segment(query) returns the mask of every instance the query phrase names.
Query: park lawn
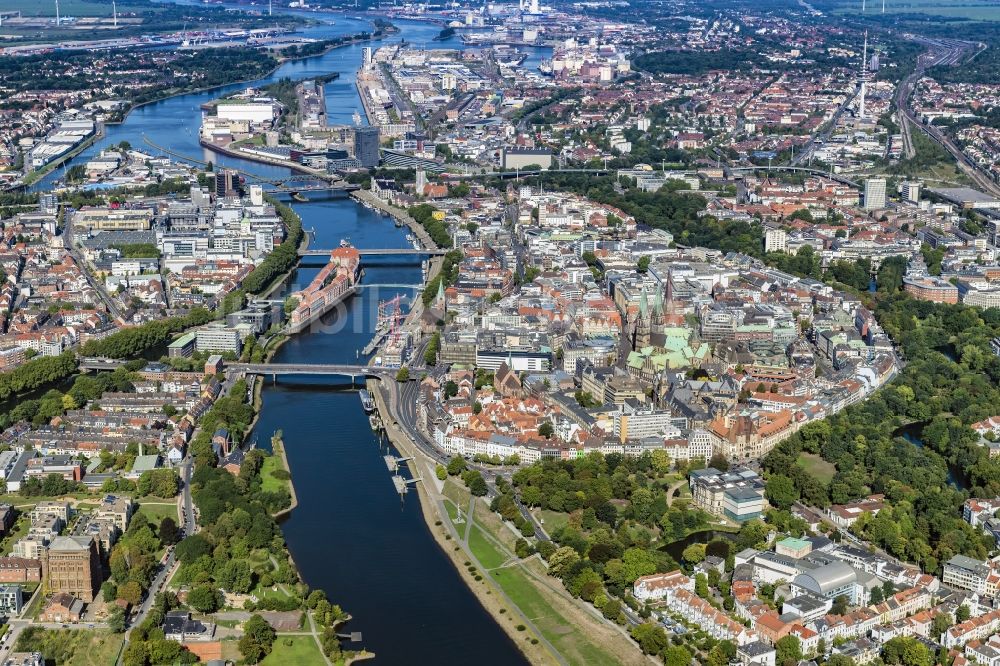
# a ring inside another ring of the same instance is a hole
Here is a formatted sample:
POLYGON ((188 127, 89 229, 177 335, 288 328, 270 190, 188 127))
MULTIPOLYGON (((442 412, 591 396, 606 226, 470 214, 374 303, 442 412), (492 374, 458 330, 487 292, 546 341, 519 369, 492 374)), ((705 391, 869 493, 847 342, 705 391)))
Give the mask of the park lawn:
POLYGON ((796 461, 798 465, 802 467, 812 476, 825 485, 830 483, 836 472, 836 466, 832 463, 826 461, 816 454, 805 452, 801 452, 796 461))
POLYGON ((453 502, 458 505, 464 508, 468 506, 469 502, 471 496, 467 489, 459 485, 460 484, 451 477, 445 481, 443 489, 443 494, 453 502))
POLYGON ((450 519, 452 523, 455 523, 458 513, 456 506, 454 503, 447 499, 444 499, 443 503, 450 519))
POLYGON ((284 666, 288 664, 294 664, 298 666, 322 666, 325 662, 319 647, 312 636, 300 636, 278 635, 272 647, 272 651, 264 660, 260 662, 260 666, 284 666))
POLYGON ((262 490, 266 492, 277 492, 283 490, 288 490, 289 481, 282 480, 275 478, 271 473, 276 470, 285 469, 280 457, 276 455, 270 455, 264 458, 260 474, 262 485, 262 490))
POLYGON ((497 568, 504 563, 508 558, 489 539, 478 525, 472 525, 469 535, 469 546, 472 552, 486 570, 497 568))
POLYGON ((284 599, 289 598, 289 594, 282 590, 282 586, 276 585, 269 587, 263 587, 258 583, 250 593, 254 595, 259 599, 267 598, 284 599))
MULTIPOLYGON (((28 647, 41 652, 48 663, 58 663, 62 666, 106 666, 116 663, 124 638, 124 634, 114 634, 107 630, 60 629, 56 630, 46 630, 40 634, 38 639, 32 642, 28 647)), ((21 645, 20 636, 17 645, 21 645)))
POLYGON ((483 528, 485 532, 491 536, 499 543, 510 551, 514 551, 516 542, 520 535, 516 535, 514 531, 503 521, 500 515, 494 512, 490 511, 488 503, 484 499, 476 503, 475 518, 478 524, 483 528))
MULTIPOLYGON (((569 663, 583 665, 620 663, 618 659, 592 642, 584 632, 557 612, 544 595, 519 567, 509 567, 491 572, 490 575, 495 583, 499 585, 521 611, 535 624, 545 637, 569 663)), ((519 624, 518 619, 513 616, 514 625, 519 624)))
POLYGON ((537 514, 540 518, 546 533, 550 533, 563 527, 569 522, 569 514, 549 510, 545 509, 537 510, 537 514))
POLYGON ((154 503, 145 501, 140 504, 137 513, 142 515, 155 525, 159 525, 163 518, 169 517, 176 521, 178 520, 177 505, 174 501, 168 504, 164 503, 154 503))

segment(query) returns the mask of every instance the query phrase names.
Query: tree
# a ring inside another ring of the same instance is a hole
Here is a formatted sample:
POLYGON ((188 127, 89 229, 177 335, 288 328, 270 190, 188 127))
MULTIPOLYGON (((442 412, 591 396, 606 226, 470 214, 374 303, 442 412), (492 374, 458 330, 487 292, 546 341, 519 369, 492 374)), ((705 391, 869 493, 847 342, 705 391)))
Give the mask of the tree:
POLYGON ((715 453, 709 461, 709 466, 724 472, 728 470, 730 465, 728 461, 722 453, 715 453))
POLYGON ((486 495, 488 491, 488 487, 485 480, 482 475, 478 470, 469 470, 463 474, 463 480, 473 495, 481 497, 486 495))
POLYGON ((948 613, 944 612, 938 612, 933 618, 930 638, 935 641, 940 640, 941 635, 952 626, 952 619, 948 613))
POLYGON ((961 623, 966 621, 970 618, 971 612, 967 604, 963 604, 955 611, 955 618, 957 623, 961 623))
POLYGON ((409 368, 406 366, 401 366, 398 370, 395 377, 397 382, 404 383, 409 380, 409 368))
POLYGON ((438 479, 442 481, 446 480, 448 475, 448 471, 446 467, 442 465, 438 464, 435 469, 435 473, 438 479))
POLYGON ((705 559, 706 553, 706 548, 705 544, 694 543, 685 548, 682 553, 682 559, 687 563, 692 565, 697 564, 705 559))
POLYGON ((551 421, 543 421, 538 428, 538 434, 542 437, 546 439, 550 439, 554 434, 554 427, 551 421))
POLYGON ((132 606, 139 604, 142 600, 143 592, 142 588, 137 581, 128 581, 118 587, 118 598, 122 599, 132 606))
POLYGON ((842 615, 846 614, 849 602, 848 596, 842 594, 836 596, 833 602, 830 613, 834 615, 842 615))
POLYGON ((258 614, 254 614, 243 625, 244 634, 239 640, 238 645, 241 653, 248 664, 254 664, 258 663, 271 652, 276 633, 274 629, 258 614))
POLYGON ((175 549, 175 554, 177 558, 183 564, 187 564, 193 562, 203 555, 210 555, 212 551, 211 545, 200 533, 183 538, 177 545, 175 549))
POLYGON ((692 655, 685 647, 677 645, 671 645, 662 650, 661 655, 665 666, 690 666, 692 655))
MULTIPOLYGON (((657 625, 650 623, 645 623, 634 626, 631 630, 631 634, 645 654, 660 654, 669 645, 669 641, 663 628, 657 625)), ((690 654, 689 656, 688 663, 690 662, 690 654)))
POLYGON ((168 515, 161 520, 158 530, 158 535, 161 542, 167 546, 176 544, 179 536, 179 530, 175 520, 168 515))
POLYGON ((791 478, 780 474, 773 474, 768 479, 766 483, 766 496, 770 503, 780 509, 788 509, 799 497, 794 483, 791 478))
POLYGON ((776 659, 777 664, 784 666, 795 666, 803 656, 800 641, 798 637, 791 635, 787 635, 777 641, 775 645, 777 654, 776 659))
POLYGON ((462 456, 455 456, 449 460, 447 467, 447 473, 452 476, 456 476, 464 472, 467 468, 467 464, 465 460, 462 456))
POLYGON ((123 609, 119 607, 115 607, 110 614, 107 620, 109 629, 114 633, 123 633, 126 628, 126 622, 125 613, 123 609))
POLYGON ((199 585, 191 590, 188 595, 187 600, 188 605, 200 612, 205 613, 210 613, 214 612, 219 608, 220 602, 219 596, 216 590, 210 585, 199 585))
POLYGON ((648 272, 649 266, 651 262, 651 257, 647 255, 643 255, 643 256, 639 258, 636 268, 639 273, 644 273, 648 272))
POLYGON ((254 586, 254 572, 247 561, 239 559, 235 559, 227 562, 220 573, 217 576, 217 581, 220 586, 227 591, 242 594, 248 593, 254 586))

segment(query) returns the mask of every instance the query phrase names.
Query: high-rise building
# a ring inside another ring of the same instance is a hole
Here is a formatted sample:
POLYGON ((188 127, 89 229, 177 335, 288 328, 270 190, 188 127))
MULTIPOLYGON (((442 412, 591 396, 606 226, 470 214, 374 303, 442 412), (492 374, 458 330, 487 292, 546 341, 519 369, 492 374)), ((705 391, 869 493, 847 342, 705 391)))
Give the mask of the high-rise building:
POLYGON ((216 172, 216 196, 223 197, 237 196, 239 192, 239 177, 235 172, 227 169, 223 169, 216 172))
POLYGON ((373 52, 372 47, 368 46, 362 48, 363 62, 363 66, 367 68, 372 64, 373 58, 373 52))
POLYGON ((767 228, 765 232, 765 252, 785 252, 787 249, 787 233, 782 229, 767 228))
POLYGON ((920 194, 921 186, 920 182, 914 181, 905 181, 900 184, 899 189, 900 193, 906 201, 913 203, 918 203, 920 199, 920 194))
POLYGON ((250 198, 252 206, 262 206, 264 201, 263 196, 263 190, 261 185, 250 185, 250 198))
POLYGON ((43 574, 49 590, 53 593, 69 593, 87 603, 92 602, 102 581, 100 558, 97 543, 91 536, 61 536, 54 539, 43 556, 43 574))
POLYGON ((872 178, 865 180, 864 205, 864 210, 875 210, 885 208, 886 202, 886 180, 883 178, 872 178))
POLYGON ((364 168, 374 168, 378 166, 379 162, 379 141, 380 139, 379 128, 374 126, 356 127, 354 135, 354 156, 364 168))
POLYGON ((58 199, 56 195, 52 193, 43 193, 39 195, 39 209, 41 213, 53 215, 58 213, 58 199))

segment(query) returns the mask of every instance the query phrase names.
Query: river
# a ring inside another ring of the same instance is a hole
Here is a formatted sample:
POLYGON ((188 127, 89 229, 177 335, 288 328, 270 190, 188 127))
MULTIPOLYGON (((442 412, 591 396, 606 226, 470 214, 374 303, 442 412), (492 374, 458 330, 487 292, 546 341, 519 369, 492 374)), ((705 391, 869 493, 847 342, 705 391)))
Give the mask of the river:
MULTIPOLYGON (((379 442, 362 411, 356 391, 330 378, 298 377, 267 384, 262 394, 263 406, 253 437, 266 446, 272 433, 281 428, 300 506, 282 524, 289 547, 305 581, 354 615, 350 629, 363 632, 363 646, 377 654, 376 663, 523 664, 526 660, 466 587, 444 553, 439 549, 422 517, 416 493, 400 501, 381 456, 379 442)), ((105 147, 125 140, 144 150, 144 137, 173 151, 268 176, 288 176, 288 170, 220 156, 200 148, 197 138, 202 103, 246 86, 242 84, 176 97, 135 109, 122 124, 109 126, 105 137, 73 161, 82 163, 105 147)), ((372 334, 376 301, 412 290, 366 289, 321 320, 322 325, 292 338, 276 353, 277 362, 354 362, 372 334)), ((406 247, 405 230, 397 229, 389 218, 363 207, 342 194, 310 195, 310 202, 293 204, 306 229, 315 228, 314 248, 333 248, 345 237, 358 247, 406 247)), ((360 63, 362 45, 355 44, 316 57, 284 64, 268 78, 250 83, 259 86, 282 78, 305 79, 335 72, 341 76, 325 88, 330 123, 346 123, 361 106, 354 87, 354 75, 360 63)), ((420 267, 381 261, 365 266, 364 284, 415 284, 421 280, 420 267)), ((303 35, 329 37, 370 29, 366 22, 345 16, 309 13, 311 17, 336 23, 306 28, 303 35)), ((424 22, 395 21, 402 31, 382 41, 430 42, 441 28, 424 22)), ((307 284, 320 268, 305 264, 290 276, 286 290, 307 284)), ((51 175, 41 185, 52 184, 51 175)))

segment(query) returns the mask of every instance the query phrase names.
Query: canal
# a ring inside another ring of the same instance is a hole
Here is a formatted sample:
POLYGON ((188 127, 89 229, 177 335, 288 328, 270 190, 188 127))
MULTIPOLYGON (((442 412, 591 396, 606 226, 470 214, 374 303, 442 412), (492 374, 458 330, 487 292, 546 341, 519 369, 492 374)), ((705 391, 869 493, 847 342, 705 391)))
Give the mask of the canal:
MULTIPOLYGON (((517 648, 480 605, 436 543, 422 517, 416 493, 400 502, 380 453, 380 443, 361 408, 356 391, 335 379, 316 377, 279 378, 276 384, 268 382, 262 394, 262 410, 252 438, 267 446, 272 432, 282 429, 299 505, 283 523, 285 538, 304 579, 354 616, 350 629, 363 632, 363 646, 377 654, 376 663, 485 664, 526 664, 517 648)), ((202 103, 249 85, 258 86, 287 77, 297 80, 338 72, 340 77, 325 86, 330 123, 346 123, 361 106, 354 87, 354 75, 360 63, 362 44, 355 44, 313 58, 287 63, 266 79, 173 98, 135 109, 122 124, 108 127, 106 136, 73 161, 82 163, 108 146, 124 141, 148 151, 144 138, 173 151, 267 176, 288 176, 288 170, 225 157, 203 150, 197 142, 202 103)), ((278 362, 350 363, 359 360, 359 351, 372 337, 377 301, 399 294, 412 298, 414 290, 391 288, 365 288, 308 330, 287 342, 275 355, 278 362)), ((359 205, 342 194, 310 194, 310 202, 292 204, 307 229, 316 229, 312 248, 334 248, 345 238, 358 247, 407 247, 406 230, 396 228, 390 218, 359 205)), ((377 259, 365 266, 363 285, 420 283, 421 266, 395 264, 389 259, 377 259)), ((302 33, 319 39, 371 29, 365 21, 343 15, 309 14, 313 18, 336 22, 305 28, 302 33)), ((430 42, 441 28, 425 22, 395 21, 402 31, 382 41, 430 42)), ((307 265, 293 272, 284 288, 286 292, 309 283, 320 267, 307 265)), ((42 181, 41 188, 51 184, 56 174, 42 181)))

